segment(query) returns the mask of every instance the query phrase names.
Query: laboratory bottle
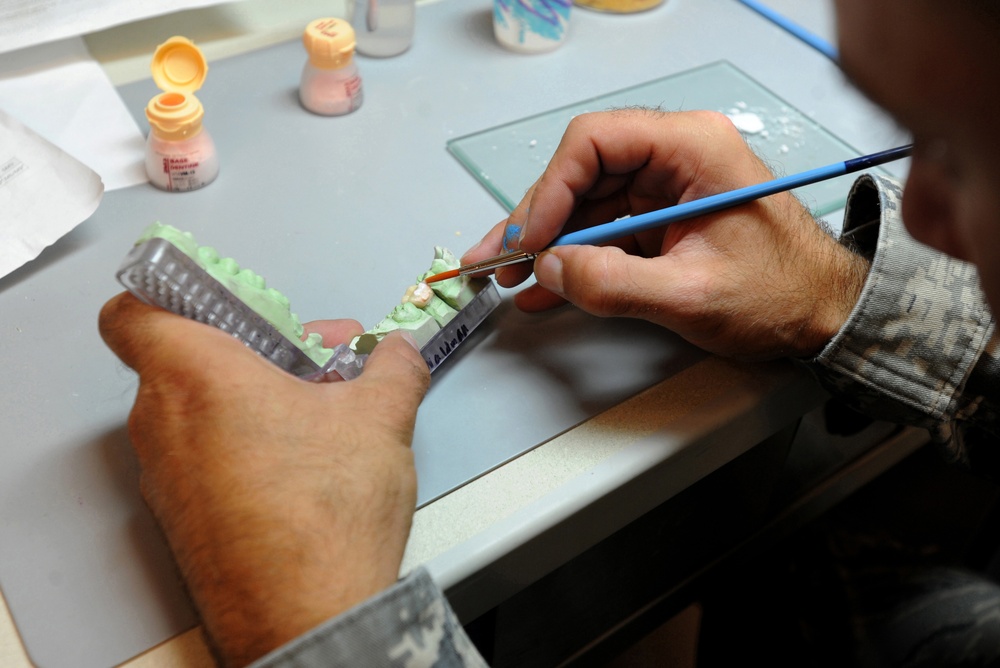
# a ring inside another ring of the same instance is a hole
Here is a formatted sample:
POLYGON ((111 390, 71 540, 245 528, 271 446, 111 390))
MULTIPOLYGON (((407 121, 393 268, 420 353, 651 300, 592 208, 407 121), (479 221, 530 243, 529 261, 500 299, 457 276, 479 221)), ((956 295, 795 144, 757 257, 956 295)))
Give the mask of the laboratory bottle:
POLYGON ((174 36, 156 48, 151 67, 153 78, 162 92, 150 100, 145 111, 150 127, 146 142, 145 165, 147 175, 153 186, 168 191, 190 191, 206 186, 215 180, 219 172, 219 160, 213 140, 203 125, 204 108, 193 93, 201 87, 208 68, 202 52, 187 38, 174 36))
POLYGON ((372 57, 389 57, 401 54, 410 48, 413 39, 415 19, 415 0, 349 0, 349 9, 348 20, 356 32, 356 49, 359 54, 372 57))
POLYGON ((299 90, 300 101, 306 109, 317 114, 330 116, 347 114, 359 108, 363 102, 362 83, 353 57, 355 48, 355 34, 353 28, 346 20, 335 18, 322 18, 310 22, 303 33, 303 42, 308 58, 303 68, 299 90))
POLYGON ((495 38, 499 44, 512 51, 528 54, 537 54, 550 52, 565 42, 567 37, 572 0, 493 0, 493 26, 495 38))

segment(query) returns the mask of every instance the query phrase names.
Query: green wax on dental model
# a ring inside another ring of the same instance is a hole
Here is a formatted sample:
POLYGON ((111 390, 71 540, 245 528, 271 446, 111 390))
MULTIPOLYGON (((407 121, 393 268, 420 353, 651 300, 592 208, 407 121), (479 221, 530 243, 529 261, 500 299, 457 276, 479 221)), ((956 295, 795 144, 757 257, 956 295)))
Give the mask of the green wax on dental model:
POLYGON ((187 255, 211 276, 239 299, 251 308, 320 366, 326 363, 333 354, 333 350, 322 347, 322 336, 314 332, 302 341, 303 327, 296 314, 291 312, 289 300, 280 292, 267 286, 264 278, 247 269, 243 269, 231 258, 221 258, 212 247, 198 245, 191 234, 160 223, 155 223, 147 228, 136 244, 155 238, 165 239, 187 255))
POLYGON ((399 329, 410 332, 414 337, 420 347, 424 346, 441 328, 433 317, 420 308, 411 303, 402 303, 395 308, 390 316, 398 325, 399 329))
MULTIPOLYGON (((465 276, 459 276, 454 278, 438 281, 430 284, 434 292, 449 305, 457 310, 461 310, 472 301, 484 285, 482 281, 465 276)), ((418 277, 418 283, 433 275, 455 269, 460 267, 459 259, 446 248, 436 246, 434 259, 429 270, 418 277)))
POLYGON ((426 305, 423 310, 435 320, 441 328, 449 322, 458 314, 457 310, 435 294, 434 294, 426 305))
POLYGON ((350 347, 356 354, 370 354, 381 339, 391 331, 398 329, 398 324, 390 317, 386 317, 373 327, 362 334, 356 337, 351 342, 350 347))
MULTIPOLYGON (((357 354, 370 354, 379 341, 392 330, 404 329, 410 332, 421 348, 442 328, 458 315, 459 311, 471 302, 483 287, 488 284, 489 279, 471 279, 465 275, 456 278, 439 281, 429 284, 431 296, 422 307, 412 301, 415 297, 422 303, 418 296, 421 292, 414 286, 409 289, 403 299, 403 303, 396 307, 390 315, 351 342, 350 346, 357 354)), ((436 246, 434 259, 429 270, 418 278, 418 285, 426 298, 427 284, 420 286, 424 279, 435 274, 458 268, 460 264, 458 258, 446 248, 436 246)))
POLYGON ((411 303, 404 303, 397 306, 390 315, 386 317, 375 326, 353 340, 351 346, 354 351, 359 354, 370 354, 378 342, 391 331, 402 330, 409 332, 421 348, 441 329, 435 319, 418 307, 411 303))

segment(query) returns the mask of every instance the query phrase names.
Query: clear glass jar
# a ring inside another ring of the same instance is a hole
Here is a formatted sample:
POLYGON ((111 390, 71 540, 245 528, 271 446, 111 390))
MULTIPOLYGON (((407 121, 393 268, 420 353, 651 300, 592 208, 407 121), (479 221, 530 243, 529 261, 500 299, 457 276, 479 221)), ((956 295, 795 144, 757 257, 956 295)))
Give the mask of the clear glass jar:
POLYGON ((354 0, 349 3, 348 21, 355 30, 357 52, 365 56, 376 57, 389 57, 401 54, 410 48, 413 39, 415 19, 415 0, 354 0))

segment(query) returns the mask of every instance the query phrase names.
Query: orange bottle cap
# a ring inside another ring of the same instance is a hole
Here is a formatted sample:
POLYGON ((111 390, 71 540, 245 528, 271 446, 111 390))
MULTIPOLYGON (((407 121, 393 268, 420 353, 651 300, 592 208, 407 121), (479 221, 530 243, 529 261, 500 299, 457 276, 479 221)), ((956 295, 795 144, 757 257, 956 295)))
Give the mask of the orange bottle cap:
POLYGON ((308 24, 303 34, 303 43, 308 54, 311 64, 318 68, 329 69, 338 69, 350 63, 355 49, 356 40, 354 30, 347 21, 335 18, 321 18, 313 21, 308 24))
POLYGON ((174 36, 158 46, 154 54, 151 66, 152 76, 158 87, 165 92, 194 92, 200 88, 207 74, 208 66, 201 50, 189 39, 179 36, 174 36))

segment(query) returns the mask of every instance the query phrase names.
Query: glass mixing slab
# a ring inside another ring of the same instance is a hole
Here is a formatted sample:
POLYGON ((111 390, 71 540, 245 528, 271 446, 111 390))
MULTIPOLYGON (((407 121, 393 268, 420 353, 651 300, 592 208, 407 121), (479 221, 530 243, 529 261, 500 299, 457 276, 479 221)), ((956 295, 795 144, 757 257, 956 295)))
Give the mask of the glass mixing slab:
MULTIPOLYGON (((510 212, 541 174, 555 150, 569 121, 575 116, 587 112, 638 106, 654 107, 666 110, 713 110, 727 114, 741 131, 750 145, 780 177, 856 157, 860 153, 727 61, 719 61, 704 66, 566 106, 448 141, 447 149, 510 212)), ((858 175, 847 175, 796 189, 795 193, 817 218, 844 207, 850 184, 858 175)))

